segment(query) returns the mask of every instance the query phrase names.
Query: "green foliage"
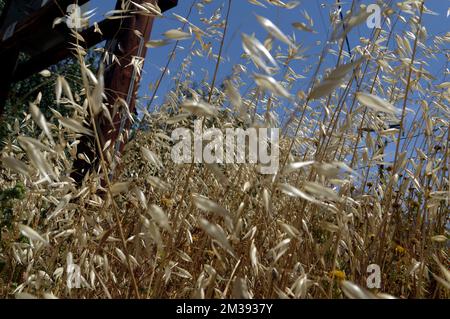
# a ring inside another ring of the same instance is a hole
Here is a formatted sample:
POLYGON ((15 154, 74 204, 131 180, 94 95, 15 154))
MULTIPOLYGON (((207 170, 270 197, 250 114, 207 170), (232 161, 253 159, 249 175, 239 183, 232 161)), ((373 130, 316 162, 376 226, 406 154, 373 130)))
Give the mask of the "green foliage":
POLYGON ((23 199, 25 195, 25 187, 22 183, 18 183, 12 188, 4 190, 0 190, 0 227, 7 227, 11 226, 13 210, 14 201, 23 199))
MULTIPOLYGON (((25 196, 26 191, 25 187, 22 183, 18 183, 12 188, 7 189, 3 190, 0 190, 0 252, 2 249, 2 229, 5 227, 10 229, 12 224, 13 218, 13 206, 16 200, 22 200, 25 196)), ((4 261, 0 259, 0 272, 2 271, 5 265, 4 261)))
MULTIPOLYGON (((39 92, 42 93, 41 108, 46 117, 50 118, 52 115, 50 107, 65 115, 69 114, 70 110, 62 106, 57 106, 55 102, 55 83, 58 76, 64 76, 68 82, 73 92, 79 92, 82 88, 81 74, 79 64, 73 59, 67 59, 49 68, 52 74, 50 77, 46 78, 39 74, 35 74, 25 80, 15 83, 11 90, 9 98, 5 105, 5 113, 2 119, 8 124, 12 125, 16 119, 19 121, 24 118, 24 113, 28 112, 29 102, 34 101, 39 92)), ((8 135, 8 130, 7 125, 1 125, 0 130, 0 141, 3 141, 8 135)), ((92 51, 87 58, 89 64, 97 64, 98 58, 98 54, 92 51)), ((26 58, 22 56, 21 59, 25 60, 26 58)))

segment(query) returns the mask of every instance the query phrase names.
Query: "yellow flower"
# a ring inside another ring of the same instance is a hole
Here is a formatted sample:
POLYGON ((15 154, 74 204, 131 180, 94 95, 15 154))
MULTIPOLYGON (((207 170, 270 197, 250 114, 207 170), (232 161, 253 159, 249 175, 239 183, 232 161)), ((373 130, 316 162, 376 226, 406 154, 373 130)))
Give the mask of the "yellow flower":
POLYGON ((396 245, 395 250, 395 252, 402 255, 403 254, 406 252, 406 249, 403 247, 399 245, 396 245))
POLYGON ((338 270, 334 270, 329 273, 329 275, 333 278, 335 278, 339 280, 344 280, 346 279, 346 275, 344 271, 338 270))
POLYGON ((164 196, 165 197, 162 197, 161 201, 163 205, 164 206, 168 209, 172 208, 174 204, 174 201, 171 199, 164 196))

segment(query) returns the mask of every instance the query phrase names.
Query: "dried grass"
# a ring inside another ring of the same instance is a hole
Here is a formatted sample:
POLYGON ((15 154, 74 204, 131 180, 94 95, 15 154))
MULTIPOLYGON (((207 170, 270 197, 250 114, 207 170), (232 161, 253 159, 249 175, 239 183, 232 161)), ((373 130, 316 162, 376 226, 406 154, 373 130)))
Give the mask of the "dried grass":
MULTIPOLYGON (((12 188, 19 181, 25 185, 25 199, 14 202, 12 222, 2 228, 0 250, 0 293, 1 297, 86 298, 343 298, 387 298, 393 296, 405 298, 448 298, 450 282, 448 248, 449 182, 449 111, 450 93, 448 84, 432 81, 425 61, 450 41, 450 34, 426 38, 424 29, 418 28, 424 10, 419 1, 407 1, 403 7, 413 12, 390 12, 387 27, 354 50, 355 63, 345 56, 343 35, 339 28, 332 36, 338 40, 327 48, 337 49, 338 65, 332 72, 324 72, 322 65, 330 55, 325 49, 318 65, 311 65, 316 75, 324 73, 323 81, 312 81, 307 92, 290 93, 299 76, 290 63, 306 56, 300 46, 267 18, 256 18, 270 36, 262 42, 251 36, 243 35, 244 50, 258 70, 256 75, 247 70, 253 66, 237 66, 222 90, 213 84, 202 93, 191 85, 192 55, 210 55, 210 47, 202 39, 207 36, 222 47, 225 22, 219 10, 213 17, 203 19, 203 29, 177 15, 187 28, 165 32, 167 39, 147 44, 152 47, 192 37, 197 46, 184 61, 175 78, 186 79, 166 95, 165 102, 141 121, 145 130, 138 131, 115 167, 113 143, 107 143, 99 169, 87 176, 81 187, 77 187, 70 176, 80 134, 94 135, 100 143, 92 114, 114 118, 102 104, 101 74, 96 77, 83 62, 82 49, 78 50, 85 89, 75 95, 62 77, 57 82, 55 102, 74 109, 73 116, 64 119, 56 110, 53 117, 46 120, 40 111, 39 98, 30 106, 30 115, 15 123, 1 153, 0 189, 12 188), (190 127, 198 116, 207 127, 282 126, 285 134, 280 142, 281 166, 278 175, 260 175, 255 165, 245 164, 208 165, 198 164, 175 165, 170 158, 170 132, 177 127, 190 127), (377 263, 382 270, 382 289, 366 289, 367 265, 377 263), (68 267, 80 266, 81 288, 71 288, 67 285, 68 267), (410 39, 395 28, 397 19, 409 20, 410 39), (396 144, 395 159, 384 154, 384 140, 396 144), (246 92, 236 84, 244 79, 254 82, 246 92), (413 121, 407 120, 409 105, 417 105, 413 121), (287 109, 287 119, 278 119, 282 109, 287 109), (102 184, 113 171, 113 181, 102 184), (399 123, 399 128, 389 128, 391 122, 399 123), (393 49, 385 43, 396 40, 393 49)), ((314 25, 306 13, 306 23, 293 25, 302 32, 313 32, 314 25)), ((150 15, 156 8, 131 8, 150 15)), ((271 5, 295 7, 294 2, 284 6, 281 1, 271 1, 271 5)), ((216 55, 217 68, 221 57, 216 55)))

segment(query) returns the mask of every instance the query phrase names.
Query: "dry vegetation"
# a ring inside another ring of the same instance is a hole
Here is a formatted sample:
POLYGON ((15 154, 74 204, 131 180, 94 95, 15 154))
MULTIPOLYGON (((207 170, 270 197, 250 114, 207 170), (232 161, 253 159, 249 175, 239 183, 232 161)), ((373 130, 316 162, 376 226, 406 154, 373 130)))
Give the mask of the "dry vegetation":
MULTIPOLYGON (((108 111, 102 107, 102 73, 95 76, 84 63, 82 51, 78 49, 85 90, 73 93, 62 77, 58 81, 55 100, 74 110, 71 118, 65 118, 55 111, 53 117, 45 119, 39 109, 53 106, 39 104, 39 97, 30 104, 29 115, 11 125, 11 133, 1 152, 0 187, 1 191, 0 297, 88 298, 345 298, 448 298, 450 286, 448 244, 449 188, 449 148, 450 82, 441 81, 449 74, 429 74, 428 63, 450 43, 450 34, 429 37, 421 21, 427 10, 420 1, 406 1, 383 11, 383 30, 373 32, 370 39, 362 39, 350 58, 345 48, 345 37, 336 15, 330 36, 334 41, 324 47, 319 63, 308 60, 305 51, 287 29, 282 31, 260 16, 256 21, 268 32, 265 40, 243 35, 248 64, 236 66, 224 86, 216 85, 217 74, 199 90, 194 88, 192 57, 202 54, 208 57, 211 39, 214 45, 209 59, 220 60, 228 22, 227 7, 234 4, 225 0, 225 6, 195 25, 179 17, 185 31, 168 31, 164 40, 150 42, 148 46, 158 46, 193 36, 193 47, 175 76, 176 84, 160 105, 153 101, 152 112, 145 114, 140 130, 128 145, 116 168, 112 166, 113 149, 108 148, 99 160, 100 166, 78 186, 69 178, 80 133, 98 135, 92 114, 105 116, 108 111), (170 158, 171 132, 175 127, 190 126, 195 118, 202 118, 205 127, 249 127, 253 125, 284 128, 280 146, 280 169, 277 175, 261 175, 255 165, 205 165, 195 164, 175 165, 170 158), (310 62, 313 73, 308 90, 291 93, 300 73, 291 64, 300 59, 310 62), (374 263, 382 267, 381 289, 366 289, 367 266, 374 263), (67 278, 69 265, 78 265, 81 271, 81 287, 69 289, 67 278), (246 90, 239 86, 246 81, 250 84, 246 90), (82 123, 91 123, 91 129, 86 129, 82 123), (325 61, 333 61, 334 67, 327 66, 325 61), (105 178, 114 171, 113 180, 105 178), (384 142, 392 146, 387 151, 384 142)), ((302 35, 315 29, 312 20, 305 14, 305 20, 293 25, 302 35)), ((354 19, 346 19, 347 32, 365 21, 366 16, 355 9, 354 19)), ((280 1, 260 1, 270 8, 297 10, 292 3, 285 5, 280 1)), ((203 6, 211 6, 219 2, 203 0, 203 6)))

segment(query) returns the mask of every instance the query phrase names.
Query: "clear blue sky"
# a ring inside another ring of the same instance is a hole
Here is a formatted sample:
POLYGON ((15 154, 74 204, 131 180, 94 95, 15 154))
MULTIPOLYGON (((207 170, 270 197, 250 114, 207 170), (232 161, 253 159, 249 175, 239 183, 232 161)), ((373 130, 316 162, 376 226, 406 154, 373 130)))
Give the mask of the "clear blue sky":
MULTIPOLYGON (((232 8, 229 33, 226 40, 224 55, 228 62, 221 64, 219 82, 231 73, 231 69, 234 64, 244 62, 240 57, 243 52, 241 44, 240 34, 244 32, 250 34, 254 32, 260 40, 264 40, 266 33, 257 22, 254 14, 262 15, 270 19, 289 34, 294 31, 290 23, 297 22, 306 22, 300 12, 306 10, 313 19, 316 34, 299 31, 295 31, 296 39, 305 46, 309 48, 308 53, 312 55, 311 59, 320 51, 327 38, 327 33, 329 29, 329 13, 334 0, 302 0, 300 6, 292 10, 283 9, 269 4, 264 0, 259 0, 268 8, 264 8, 251 4, 246 0, 232 0, 232 8)), ((161 67, 166 63, 169 54, 172 49, 172 45, 149 50, 144 70, 144 77, 141 85, 140 96, 151 95, 149 84, 154 83, 159 76, 161 67)), ((450 6, 450 0, 429 0, 425 2, 429 9, 438 13, 440 16, 426 15, 424 21, 430 35, 441 34, 450 31, 450 17, 446 18, 447 10, 450 6)), ((159 19, 155 23, 152 35, 152 39, 161 39, 163 31, 179 27, 183 24, 174 18, 172 12, 186 17, 193 0, 179 0, 179 5, 165 14, 165 18, 159 19)), ((197 78, 201 78, 205 70, 212 72, 215 61, 211 60, 206 64, 204 58, 193 58, 193 68, 197 74, 197 78)), ((179 67, 181 62, 190 52, 190 41, 184 41, 180 44, 185 48, 177 51, 177 57, 171 64, 171 75, 173 75, 179 67)), ((92 0, 90 6, 99 8, 96 19, 100 19, 103 13, 114 7, 116 0, 92 0)), ((358 44, 360 36, 367 35, 370 30, 363 24, 350 33, 350 42, 352 46, 358 44)), ((211 4, 205 5, 205 16, 209 18, 216 9, 226 7, 228 0, 213 0, 211 4)), ((305 63, 299 62, 294 65, 295 71, 306 76, 305 80, 301 81, 304 85, 308 84, 308 74, 303 73, 304 64, 310 64, 311 60, 305 63)), ((432 64, 430 72, 437 75, 440 69, 442 74, 445 58, 432 64)), ((162 86, 157 103, 160 103, 163 95, 173 83, 168 76, 162 86)), ((203 23, 199 21, 199 16, 195 10, 189 20, 200 27, 204 27, 203 23)), ((376 0, 357 0, 358 3, 373 4, 376 0)), ((351 0, 346 0, 344 4, 344 11, 350 7, 351 0)), ((214 41, 215 54, 218 50, 218 42, 214 41)))

